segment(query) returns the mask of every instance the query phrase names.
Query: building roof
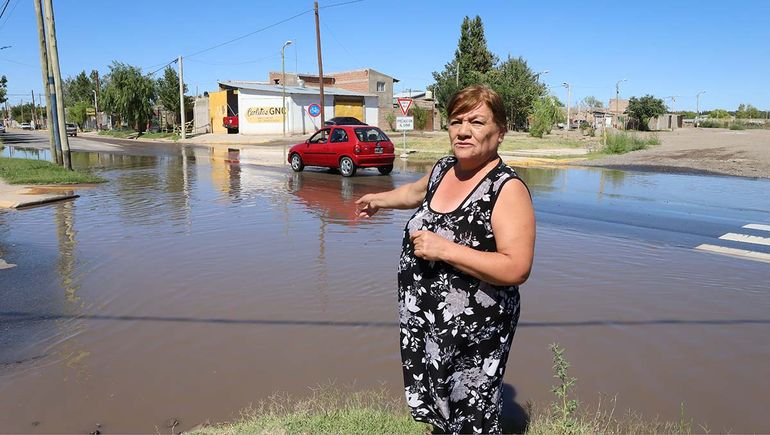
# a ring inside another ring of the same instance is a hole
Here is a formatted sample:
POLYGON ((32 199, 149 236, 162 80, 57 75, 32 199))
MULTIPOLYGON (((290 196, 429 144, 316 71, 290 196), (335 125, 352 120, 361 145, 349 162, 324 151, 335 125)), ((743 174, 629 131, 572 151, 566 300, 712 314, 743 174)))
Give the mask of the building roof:
POLYGON ((393 94, 393 98, 411 98, 416 99, 425 98, 426 94, 426 90, 410 90, 408 91, 396 93, 393 94))
POLYGON ((381 72, 373 69, 371 68, 362 68, 358 69, 352 70, 325 73, 324 76, 333 76, 341 74, 345 74, 354 72, 363 71, 373 71, 379 74, 381 74, 391 78, 392 80, 393 78, 393 83, 401 81, 400 80, 387 74, 381 72))
MULTIPOLYGON (((251 90, 268 93, 282 94, 284 87, 280 85, 269 84, 264 82, 244 81, 219 81, 220 88, 227 89, 238 89, 251 90)), ((355 96, 376 96, 378 95, 351 91, 344 89, 324 86, 324 95, 355 96)), ((285 90, 286 94, 319 95, 319 87, 308 87, 290 86, 286 85, 285 90)))

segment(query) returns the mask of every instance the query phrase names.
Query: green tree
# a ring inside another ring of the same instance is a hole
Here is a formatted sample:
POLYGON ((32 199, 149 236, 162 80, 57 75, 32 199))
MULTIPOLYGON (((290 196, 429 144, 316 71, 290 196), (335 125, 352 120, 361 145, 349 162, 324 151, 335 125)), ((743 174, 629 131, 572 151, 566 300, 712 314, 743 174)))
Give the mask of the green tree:
POLYGON ((587 108, 591 110, 601 109, 604 108, 604 103, 593 96, 587 96, 582 100, 582 104, 587 108))
POLYGON ((137 131, 142 132, 152 114, 152 108, 156 99, 155 82, 149 75, 143 75, 139 68, 118 62, 114 60, 110 67, 106 85, 101 98, 102 107, 99 108, 117 115, 121 121, 125 121, 137 131))
POLYGON ((531 136, 542 138, 544 134, 550 134, 555 123, 562 121, 565 117, 561 109, 562 104, 553 96, 548 96, 536 99, 534 105, 531 124, 529 130, 531 136))
MULTIPOLYGON (((163 77, 157 79, 157 88, 158 102, 162 105, 164 109, 175 114, 175 125, 177 125, 181 119, 180 115, 179 92, 179 77, 175 69, 169 66, 165 68, 163 77)), ((185 107, 186 113, 192 106, 192 98, 185 96, 185 107)), ((184 88, 185 94, 187 91, 187 86, 185 83, 184 88)))
POLYGON ((427 123, 429 112, 428 110, 418 106, 413 106, 411 111, 414 118, 414 125, 416 130, 424 130, 427 123))
POLYGON ((64 105, 67 107, 71 107, 80 102, 88 102, 92 104, 93 100, 93 92, 95 89, 95 84, 84 71, 83 71, 76 76, 65 79, 63 84, 64 96, 64 105))
POLYGON ((662 99, 655 98, 654 96, 648 94, 640 98, 635 97, 631 97, 627 110, 627 111, 631 118, 635 120, 639 130, 647 130, 649 120, 653 117, 666 113, 667 109, 662 99))
POLYGON ((20 123, 31 122, 33 119, 33 110, 37 111, 37 120, 43 119, 42 118, 46 108, 42 107, 33 106, 31 102, 20 105, 14 106, 11 109, 11 118, 20 123))
POLYGON ((731 116, 729 112, 723 109, 715 109, 709 112, 708 113, 708 117, 712 118, 721 119, 730 118, 731 116))
POLYGON ((745 119, 750 119, 765 118, 764 113, 752 105, 750 104, 740 104, 736 113, 736 118, 745 119))
POLYGON ((5 103, 7 100, 7 79, 5 75, 0 76, 0 103, 5 103))
POLYGON ((484 76, 493 69, 498 60, 496 56, 488 50, 482 21, 479 15, 472 19, 466 16, 461 25, 460 39, 452 61, 446 64, 444 70, 440 72, 433 72, 435 84, 429 87, 433 93, 439 109, 446 117, 446 107, 449 100, 457 91, 471 85, 485 82, 484 76))
POLYGON ((67 108, 67 117, 69 121, 77 123, 82 130, 87 119, 87 109, 93 108, 93 105, 88 102, 84 101, 79 101, 72 106, 67 108))
POLYGON ((509 129, 516 130, 526 130, 529 116, 532 112, 533 105, 536 100, 546 94, 546 87, 537 80, 537 76, 532 71, 522 57, 515 58, 510 57, 486 75, 486 83, 500 95, 503 101, 508 119, 509 129))

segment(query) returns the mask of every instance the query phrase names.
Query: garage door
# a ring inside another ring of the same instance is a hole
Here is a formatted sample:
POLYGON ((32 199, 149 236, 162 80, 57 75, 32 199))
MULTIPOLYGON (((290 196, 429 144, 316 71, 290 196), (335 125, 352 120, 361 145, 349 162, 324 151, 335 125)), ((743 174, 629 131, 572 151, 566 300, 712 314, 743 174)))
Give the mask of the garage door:
POLYGON ((334 116, 336 117, 347 116, 354 117, 364 122, 366 121, 364 118, 364 106, 363 97, 351 98, 347 98, 335 97, 335 109, 334 116))

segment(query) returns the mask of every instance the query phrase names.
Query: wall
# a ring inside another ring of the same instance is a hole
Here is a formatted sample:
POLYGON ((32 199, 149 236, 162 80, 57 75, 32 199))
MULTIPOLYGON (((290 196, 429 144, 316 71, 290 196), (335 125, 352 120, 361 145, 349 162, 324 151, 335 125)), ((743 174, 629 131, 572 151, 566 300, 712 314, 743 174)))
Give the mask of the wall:
POLYGON ((227 133, 227 129, 222 126, 222 118, 227 116, 227 91, 222 91, 218 92, 209 92, 209 123, 211 127, 211 132, 216 133, 227 133))
POLYGON ((209 98, 205 97, 200 97, 195 99, 194 106, 194 125, 193 134, 208 133, 212 131, 211 126, 212 128, 209 105, 209 98))
POLYGON ((281 95, 266 95, 258 94, 254 91, 241 89, 238 95, 239 119, 239 133, 244 134, 282 134, 283 130, 283 119, 281 111, 282 99, 281 95))

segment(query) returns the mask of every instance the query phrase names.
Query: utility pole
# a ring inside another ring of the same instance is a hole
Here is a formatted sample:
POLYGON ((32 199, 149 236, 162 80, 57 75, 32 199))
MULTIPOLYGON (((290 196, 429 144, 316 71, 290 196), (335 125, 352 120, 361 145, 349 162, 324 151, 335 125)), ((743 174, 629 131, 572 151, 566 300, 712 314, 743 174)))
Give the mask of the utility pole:
POLYGON ((565 82, 563 84, 567 89, 568 94, 567 99, 567 115, 566 126, 566 130, 569 131, 571 126, 570 119, 570 115, 571 93, 571 87, 569 83, 565 82))
POLYGON ((321 110, 320 114, 321 120, 321 128, 325 123, 325 114, 324 91, 324 83, 321 45, 320 34, 320 30, 318 6, 318 2, 314 1, 314 6, 316 33, 317 50, 319 74, 320 102, 320 106, 321 110))
POLYGON ((37 117, 37 112, 35 100, 34 90, 31 91, 32 103, 32 118, 33 126, 36 130, 39 126, 38 122, 37 117))
POLYGON ((40 49, 41 70, 46 99, 46 106, 47 126, 49 134, 51 158, 55 164, 60 165, 63 163, 61 149, 56 122, 55 107, 55 96, 53 96, 51 91, 54 84, 53 79, 49 72, 50 70, 46 45, 45 30, 44 22, 40 0, 33 0, 37 19, 38 34, 40 49))
POLYGON ((181 130, 181 138, 186 139, 185 117, 184 96, 183 68, 183 60, 181 55, 178 59, 179 75, 179 82, 180 104, 181 130))
MULTIPOLYGON (((282 95, 282 113, 283 135, 285 138, 286 134, 286 116, 287 108, 286 110, 285 88, 285 61, 284 63, 285 55, 285 48, 293 42, 290 39, 283 44, 281 51, 282 75, 281 77, 282 95)), ((285 151, 284 156, 285 158, 285 151)))
POLYGON ((620 118, 619 105, 619 84, 628 80, 625 78, 616 82, 616 94, 615 105, 616 119, 616 123, 615 127, 618 128, 618 123, 620 118))
POLYGON ((97 132, 99 131, 99 127, 98 110, 98 103, 97 94, 96 90, 92 90, 92 91, 94 95, 95 111, 94 110, 95 116, 95 125, 97 132))
POLYGON ((704 89, 696 94, 696 116, 694 121, 694 125, 698 128, 699 120, 698 122, 699 114, 699 99, 700 95, 706 92, 704 89))
POLYGON ((47 31, 48 53, 50 60, 50 65, 54 80, 56 100, 58 133, 60 138, 63 161, 63 165, 67 170, 72 170, 71 156, 68 139, 66 132, 63 102, 63 96, 57 44, 56 38, 55 21, 52 0, 44 0, 45 21, 47 31))
POLYGON ((93 70, 94 79, 95 85, 94 96, 95 94, 95 100, 96 128, 98 132, 100 130, 99 115, 98 104, 98 100, 100 91, 100 87, 99 74, 98 70, 93 70))

